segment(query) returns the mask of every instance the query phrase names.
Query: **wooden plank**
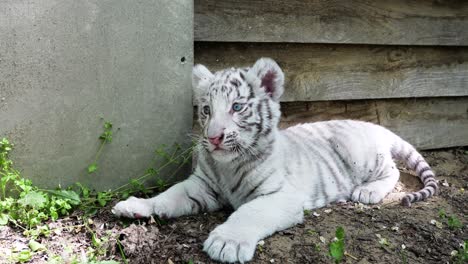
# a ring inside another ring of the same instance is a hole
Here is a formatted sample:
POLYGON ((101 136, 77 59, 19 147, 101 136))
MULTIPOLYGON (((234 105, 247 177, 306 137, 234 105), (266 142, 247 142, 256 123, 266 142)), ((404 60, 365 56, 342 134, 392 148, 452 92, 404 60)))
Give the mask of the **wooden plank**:
MULTIPOLYGON (((458 98, 429 98, 407 99, 367 100, 323 102, 302 102, 282 103, 282 117, 279 127, 284 128, 301 123, 329 120, 351 119, 372 122, 386 127, 420 149, 433 149, 468 145, 468 96, 458 98)), ((198 122, 194 121, 194 131, 199 131, 198 122)))
POLYGON ((397 133, 409 142, 422 149, 429 149, 459 146, 468 146, 468 97, 460 98, 418 99, 393 100, 377 102, 377 111, 379 115, 380 124, 397 133))
POLYGON ((411 0, 358 0, 352 1, 344 0, 195 0, 195 40, 200 41, 261 42, 334 43, 373 44, 414 45, 468 45, 468 1, 461 0, 441 1, 411 0))
POLYGON ((260 57, 270 57, 276 60, 285 72, 286 80, 286 90, 281 100, 287 102, 298 101, 344 100, 359 99, 426 97, 451 96, 468 96, 468 47, 425 47, 421 46, 413 47, 390 46, 346 45, 261 43, 252 44, 240 43, 217 43, 195 42, 195 62, 207 65, 212 71, 234 66, 244 66, 251 65, 260 57))

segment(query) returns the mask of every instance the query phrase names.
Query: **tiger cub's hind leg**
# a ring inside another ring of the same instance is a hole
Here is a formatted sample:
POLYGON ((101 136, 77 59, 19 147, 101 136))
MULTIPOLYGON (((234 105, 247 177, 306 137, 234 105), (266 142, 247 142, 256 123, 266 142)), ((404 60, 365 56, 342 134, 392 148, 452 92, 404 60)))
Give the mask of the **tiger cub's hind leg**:
POLYGON ((399 178, 400 173, 396 165, 393 160, 389 159, 383 167, 374 174, 370 179, 354 189, 351 196, 351 200, 355 202, 359 202, 367 204, 373 204, 381 202, 385 196, 391 192, 394 188, 399 178))

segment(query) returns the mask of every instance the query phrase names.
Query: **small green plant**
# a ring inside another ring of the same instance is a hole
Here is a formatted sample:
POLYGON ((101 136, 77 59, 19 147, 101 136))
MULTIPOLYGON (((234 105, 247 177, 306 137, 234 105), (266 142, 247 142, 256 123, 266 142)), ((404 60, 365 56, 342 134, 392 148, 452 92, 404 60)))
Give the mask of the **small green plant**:
MULTIPOLYGON (((153 188, 147 188, 145 183, 153 176, 159 175, 160 170, 171 164, 181 164, 177 170, 174 173, 183 165, 187 163, 188 159, 186 154, 191 155, 191 150, 182 154, 183 160, 181 160, 181 155, 179 155, 182 148, 176 143, 174 152, 171 154, 166 150, 166 146, 161 146, 156 149, 155 153, 166 161, 166 164, 157 169, 153 168, 148 169, 146 173, 142 176, 129 180, 129 182, 113 190, 98 192, 93 191, 79 183, 75 183, 75 187, 81 195, 83 201, 79 208, 84 210, 87 215, 92 215, 96 213, 98 209, 104 207, 107 203, 116 198, 126 199, 131 195, 135 193, 139 193, 147 196, 151 193, 153 188)), ((112 142, 113 136, 113 124, 109 121, 105 121, 103 126, 104 130, 99 137, 101 143, 93 162, 88 167, 88 173, 93 173, 97 171, 99 167, 97 163, 105 145, 112 142)), ((161 191, 165 190, 169 185, 167 182, 158 177, 154 189, 161 191)))
POLYGON ((88 166, 88 173, 90 174, 95 172, 99 169, 98 168, 97 162, 101 154, 105 144, 111 142, 113 137, 113 130, 112 132, 113 124, 110 122, 105 120, 104 125, 104 130, 99 137, 101 141, 101 143, 93 162, 88 166))
POLYGON ((23 251, 17 252, 12 253, 8 258, 10 262, 17 263, 17 262, 22 263, 28 262, 32 259, 33 255, 34 255, 32 251, 28 249, 24 249, 23 251))
POLYGON ((388 239, 383 237, 379 234, 376 234, 376 236, 379 240, 378 243, 383 247, 387 246, 391 246, 391 245, 388 240, 388 239))
POLYGON ((463 227, 462 223, 461 222, 456 216, 452 215, 447 218, 447 224, 449 228, 453 230, 455 229, 459 229, 463 227))
POLYGON ((8 257, 8 261, 14 263, 22 263, 29 262, 32 258, 34 256, 34 252, 46 251, 47 250, 44 245, 43 245, 36 241, 32 239, 33 240, 30 240, 28 244, 29 248, 25 249, 20 250, 22 251, 12 252, 8 257))
POLYGON ((335 263, 340 263, 342 260, 344 256, 345 252, 345 243, 344 241, 345 237, 345 233, 344 229, 341 226, 336 229, 335 233, 335 237, 333 241, 329 244, 329 253, 330 255, 333 259, 335 263))
POLYGON ((155 152, 156 156, 160 159, 159 163, 163 163, 157 168, 150 168, 146 170, 145 174, 136 178, 132 179, 126 184, 112 190, 111 192, 120 196, 120 198, 124 199, 134 193, 141 193, 145 195, 150 193, 154 189, 158 192, 163 192, 174 183, 169 182, 183 166, 187 164, 191 159, 194 145, 186 149, 183 149, 180 144, 174 144, 171 152, 171 148, 165 145, 158 147, 155 152), (160 172, 170 166, 175 166, 175 168, 170 174, 165 177, 168 180, 165 180, 160 177, 160 172), (148 183, 151 183, 155 187, 147 188, 148 183))
MULTIPOLYGON (((0 144, 0 225, 12 224, 24 230, 23 234, 30 238, 30 248, 15 252, 8 256, 9 261, 22 263, 31 260, 34 254, 46 249, 35 240, 42 236, 49 236, 52 231, 44 221, 51 220, 56 221, 59 217, 70 214, 76 207, 82 209, 85 213, 84 224, 78 226, 86 227, 89 232, 92 245, 86 248, 87 263, 103 264, 108 263, 119 263, 112 260, 108 261, 100 261, 96 260, 105 256, 105 247, 107 236, 99 237, 86 224, 86 216, 94 214, 112 200, 121 197, 125 198, 135 193, 149 196, 153 190, 161 192, 167 189, 172 183, 160 177, 160 172, 172 164, 175 168, 166 179, 170 179, 186 164, 191 160, 191 156, 194 145, 187 149, 183 149, 179 143, 171 147, 161 146, 154 151, 161 165, 156 168, 149 168, 144 175, 131 180, 127 183, 113 190, 98 192, 94 191, 80 183, 75 184, 66 189, 59 188, 54 190, 40 189, 29 180, 22 177, 18 170, 14 169, 13 162, 9 159, 9 154, 13 147, 7 139, 1 139, 0 144), (150 184, 155 187, 146 188, 150 184)), ((113 135, 111 122, 104 121, 104 130, 99 137, 101 143, 92 163, 87 168, 88 173, 95 173, 98 169, 97 163, 105 145, 111 142, 113 135)), ((62 257, 49 254, 49 263, 64 263, 62 257)), ((70 263, 81 263, 81 257, 75 256, 70 248, 71 257, 66 261, 70 263)), ((120 243, 118 243, 123 261, 127 262, 120 243)), ((157 223, 164 224, 162 220, 156 218, 157 223)))
POLYGON ((453 256, 453 263, 457 264, 468 263, 468 240, 465 240, 458 251, 454 251, 455 254, 451 256, 453 256))
MULTIPOLYGON (((130 179, 128 183, 109 191, 97 192, 91 190, 80 183, 75 183, 75 188, 80 195, 82 200, 80 207, 87 215, 92 215, 96 213, 98 209, 104 207, 107 203, 116 198, 125 199, 132 195, 137 193, 148 197, 155 190, 158 192, 164 192, 171 184, 167 180, 163 180, 160 176, 160 172, 167 167, 172 165, 176 167, 173 172, 164 178, 170 179, 186 164, 191 160, 192 151, 195 145, 193 145, 189 148, 184 150, 181 145, 176 143, 172 146, 161 145, 154 151, 161 164, 158 168, 150 168, 141 176, 130 179), (148 185, 155 186, 149 189, 148 185)), ((101 144, 92 164, 88 166, 88 172, 93 173, 98 170, 98 166, 97 162, 102 152, 104 146, 112 141, 113 134, 112 130, 113 126, 111 122, 105 120, 104 125, 104 130, 99 137, 101 144)), ((162 223, 161 219, 156 219, 157 223, 162 223)))
POLYGON ((438 216, 439 214, 439 218, 445 219, 446 217, 446 213, 444 209, 439 209, 438 216))
POLYGON ((314 248, 316 252, 320 252, 321 250, 321 248, 319 244, 314 244, 314 248))
POLYGON ((33 228, 26 230, 23 231, 23 235, 24 235, 31 238, 31 239, 35 239, 41 236, 47 237, 50 236, 51 232, 48 225, 46 224, 42 225, 38 225, 34 228, 33 228))
POLYGON ((96 260, 98 256, 99 257, 101 256, 105 256, 106 252, 106 248, 105 245, 109 240, 111 234, 109 233, 103 236, 99 237, 98 234, 87 224, 91 221, 89 219, 86 221, 84 221, 85 225, 85 227, 88 231, 91 236, 91 247, 88 249, 87 254, 87 258, 90 260, 96 260))
POLYGON ((453 230, 462 228, 463 226, 463 225, 459 219, 454 215, 447 215, 445 211, 442 209, 440 209, 439 212, 439 217, 444 220, 445 220, 448 227, 453 230))
POLYGON ((13 163, 9 158, 9 154, 13 147, 7 139, 3 138, 0 142, 0 187, 1 191, 0 202, 0 225, 4 225, 11 223, 26 230, 34 227, 48 219, 56 220, 59 216, 68 214, 71 210, 81 202, 79 196, 75 192, 67 190, 43 190, 33 185, 30 180, 22 178, 19 172, 13 168, 13 163))
POLYGON ((468 260, 468 240, 465 240, 460 250, 459 249, 460 256, 460 260, 463 262, 467 262, 468 260))
POLYGON ((124 264, 128 264, 128 261, 124 252, 123 247, 120 241, 120 240, 117 239, 117 245, 122 259, 124 263, 124 264))
POLYGON ((407 255, 406 250, 403 249, 399 251, 401 259, 403 264, 407 264, 408 263, 408 259, 407 255))
POLYGON ((257 249, 259 252, 263 252, 263 247, 265 244, 264 240, 260 240, 257 244, 257 249))

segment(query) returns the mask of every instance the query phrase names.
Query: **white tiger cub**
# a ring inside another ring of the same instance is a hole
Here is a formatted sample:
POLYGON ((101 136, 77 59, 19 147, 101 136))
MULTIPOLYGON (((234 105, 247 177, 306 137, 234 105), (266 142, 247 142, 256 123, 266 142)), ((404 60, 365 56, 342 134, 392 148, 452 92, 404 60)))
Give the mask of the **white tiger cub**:
POLYGON ((175 185, 162 194, 150 199, 140 199, 133 197, 118 203, 112 210, 118 216, 133 217, 147 217, 153 214, 170 218, 207 211, 213 211, 230 204, 235 210, 226 222, 215 228, 204 243, 204 249, 212 259, 224 262, 245 262, 252 259, 258 241, 280 230, 285 229, 303 221, 303 209, 318 208, 339 200, 347 200, 372 204, 380 202, 394 187, 399 178, 399 172, 392 158, 404 160, 409 168, 415 170, 424 184, 424 189, 405 196, 401 203, 408 206, 413 202, 425 199, 435 194, 438 189, 434 174, 422 156, 407 142, 383 127, 369 123, 349 120, 321 122, 297 125, 280 131, 277 126, 281 115, 279 99, 283 92, 284 75, 279 66, 271 59, 261 58, 250 69, 232 68, 212 73, 203 65, 196 65, 193 70, 193 84, 199 107, 199 121, 203 129, 200 141, 197 167, 188 179, 175 185))

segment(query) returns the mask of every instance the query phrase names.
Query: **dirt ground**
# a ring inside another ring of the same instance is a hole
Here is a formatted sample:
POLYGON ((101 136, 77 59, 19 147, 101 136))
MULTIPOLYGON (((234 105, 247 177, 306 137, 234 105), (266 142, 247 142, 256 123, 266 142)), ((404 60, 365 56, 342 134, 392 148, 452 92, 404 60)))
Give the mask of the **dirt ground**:
MULTIPOLYGON (((456 261, 456 257, 451 256, 468 237, 468 147, 438 151, 424 152, 423 154, 436 172, 441 188, 440 195, 423 202, 419 202, 408 208, 401 206, 397 201, 402 191, 420 189, 420 184, 417 178, 402 170, 401 182, 383 204, 375 206, 366 206, 352 203, 336 204, 310 212, 305 218, 304 223, 275 234, 262 242, 258 247, 252 263, 333 263, 328 253, 328 245, 333 238, 337 227, 342 226, 345 231, 345 257, 342 263, 452 263, 456 261), (459 228, 449 228, 447 221, 439 216, 442 209, 447 216, 453 216, 460 220, 463 226, 459 228)), ((60 256, 62 263, 70 262, 73 256, 81 256, 83 260, 92 242, 92 232, 103 241, 99 249, 100 259, 108 260, 113 259, 123 263, 122 251, 128 263, 213 263, 202 250, 202 245, 211 230, 217 225, 222 223, 229 215, 228 211, 179 218, 162 225, 149 220, 133 222, 115 218, 110 212, 112 204, 87 221, 90 230, 83 226, 83 220, 79 213, 49 224, 53 232, 47 237, 42 237, 37 240, 49 250, 35 255, 30 263, 45 263, 54 255, 60 256)), ((9 227, 2 227, 0 231, 0 263, 9 263, 5 257, 12 249, 27 246, 28 239, 21 235, 22 231, 9 227)))

